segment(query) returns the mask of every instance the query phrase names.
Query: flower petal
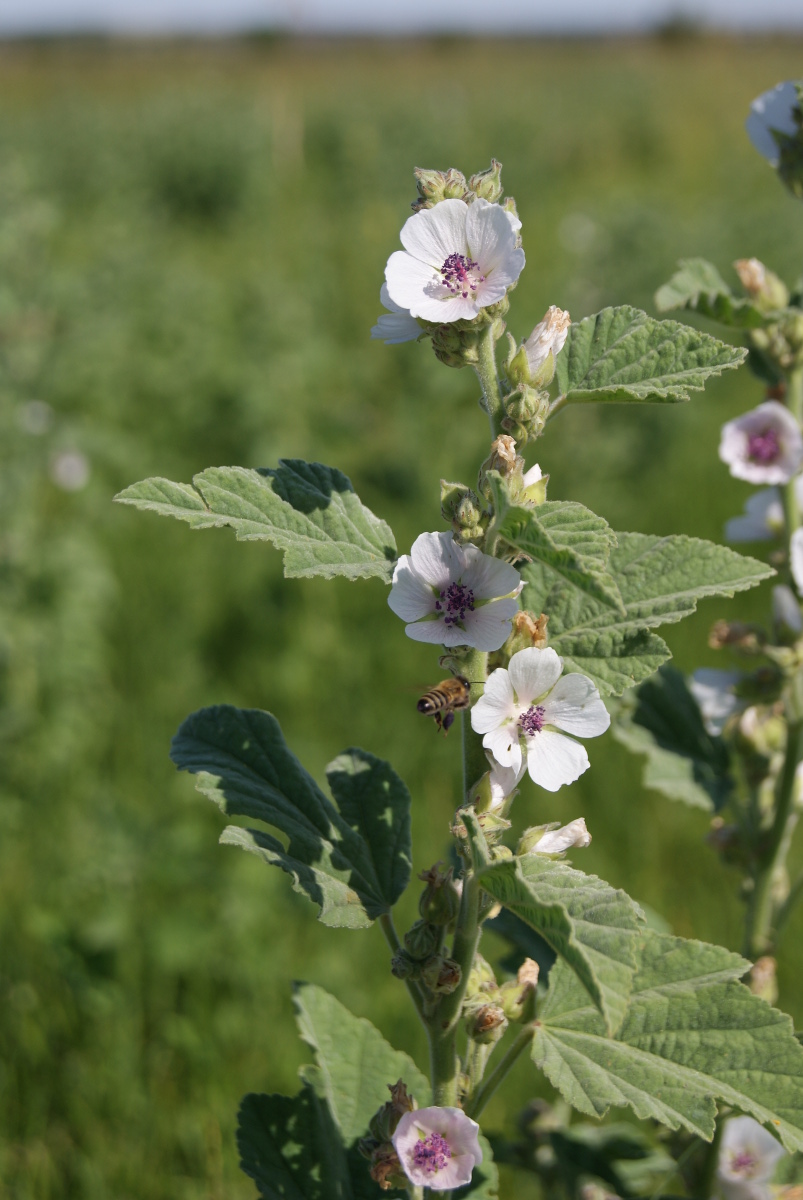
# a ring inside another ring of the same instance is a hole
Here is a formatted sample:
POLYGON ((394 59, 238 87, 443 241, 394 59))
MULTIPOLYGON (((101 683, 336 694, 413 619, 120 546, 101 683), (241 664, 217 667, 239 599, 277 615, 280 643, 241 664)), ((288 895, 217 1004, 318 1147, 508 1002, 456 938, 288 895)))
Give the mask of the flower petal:
POLYGON ((420 336, 422 331, 416 320, 410 316, 409 311, 380 314, 371 330, 371 338, 384 341, 386 345, 398 344, 415 340, 420 336))
POLYGON ((476 599, 490 599, 519 593, 523 585, 519 572, 512 566, 482 552, 472 544, 461 548, 463 566, 460 581, 473 591, 476 599))
POLYGON ((406 625, 405 632, 412 640, 434 644, 449 646, 464 644, 459 640, 448 640, 455 630, 447 628, 442 619, 430 621, 420 621, 406 625))
POLYGON ((439 270, 447 258, 454 253, 465 255, 467 250, 466 227, 469 208, 461 199, 447 199, 437 204, 431 209, 424 209, 410 217, 401 229, 400 238, 405 250, 415 258, 439 270))
POLYGON ((563 667, 562 660, 552 648, 542 649, 531 647, 515 653, 511 658, 508 668, 520 707, 525 708, 552 688, 560 677, 563 667))
POLYGON ((425 289, 438 279, 432 268, 403 251, 395 251, 390 257, 386 266, 385 275, 389 295, 396 305, 416 316, 422 314, 418 312, 418 306, 432 304, 428 297, 425 289))
POLYGON ((512 720, 503 725, 487 732, 483 738, 483 747, 491 752, 495 760, 503 767, 510 767, 518 772, 522 764, 522 752, 519 740, 517 724, 512 720))
POLYGON ((505 211, 500 205, 478 198, 468 207, 465 225, 465 235, 470 255, 478 264, 482 274, 486 275, 506 265, 516 251, 516 236, 505 211))
POLYGON ((412 545, 410 556, 413 568, 424 582, 440 590, 445 589, 449 583, 458 580, 462 567, 462 560, 459 547, 454 543, 453 534, 446 532, 421 533, 412 545))
POLYGON ((573 847, 584 848, 590 845, 592 839, 587 829, 584 818, 579 818, 558 829, 546 831, 529 853, 552 854, 562 853, 573 847))
POLYGON ((401 557, 395 567, 391 591, 388 598, 388 603, 393 612, 406 622, 416 621, 430 613, 435 612, 435 597, 432 591, 421 579, 412 567, 411 558, 405 555, 401 557))
POLYGON ((561 677, 543 703, 545 724, 553 725, 566 732, 585 737, 593 737, 602 734, 610 726, 610 716, 593 682, 584 675, 572 673, 561 677))
POLYGON ((483 694, 471 710, 471 724, 475 732, 484 734, 498 727, 506 721, 517 719, 518 711, 508 671, 502 667, 492 672, 486 681, 483 694))
POLYGON ((803 529, 797 529, 793 534, 790 543, 790 566, 794 581, 799 593, 803 596, 803 529))
POLYGON ((564 734, 545 729, 527 739, 527 769, 534 782, 548 791, 557 791, 561 786, 574 782, 590 765, 585 747, 564 734))
POLYGON ((514 599, 498 599, 490 602, 466 614, 464 622, 466 643, 482 651, 491 651, 500 649, 510 634, 512 618, 518 610, 518 602, 514 599))

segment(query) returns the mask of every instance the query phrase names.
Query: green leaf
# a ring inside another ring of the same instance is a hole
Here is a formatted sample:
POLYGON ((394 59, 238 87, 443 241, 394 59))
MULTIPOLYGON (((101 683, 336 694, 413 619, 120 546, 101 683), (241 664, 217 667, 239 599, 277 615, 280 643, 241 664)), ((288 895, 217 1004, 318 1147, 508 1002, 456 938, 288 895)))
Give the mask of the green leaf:
POLYGON ((249 1094, 243 1098, 238 1116, 237 1142, 242 1170, 256 1183, 260 1196, 267 1200, 379 1200, 385 1194, 369 1176, 369 1165, 354 1148, 347 1152, 325 1103, 319 1099, 312 1087, 306 1085, 294 1098, 279 1095, 249 1094))
POLYGON ((591 676, 602 695, 617 695, 651 675, 671 654, 662 639, 648 631, 659 625, 675 623, 696 610, 698 599, 715 595, 728 596, 756 585, 774 574, 772 567, 720 545, 682 535, 662 537, 637 533, 618 533, 618 545, 611 550, 608 568, 623 600, 623 613, 619 613, 579 590, 542 563, 523 567, 522 576, 527 583, 522 596, 527 609, 549 613, 548 642, 564 660, 566 668, 591 676))
POLYGON ((209 468, 194 477, 192 485, 174 483, 164 478, 151 478, 128 487, 114 498, 120 502, 183 520, 197 529, 231 525, 239 540, 266 540, 284 552, 284 572, 287 577, 323 576, 329 578, 340 575, 351 579, 376 576, 390 583, 396 554, 395 540, 389 527, 361 503, 347 477, 336 469, 300 460, 280 460, 278 468, 257 470, 234 467, 209 468))
POLYGON ((746 350, 728 345, 709 335, 673 321, 659 321, 630 306, 609 308, 570 326, 568 338, 556 361, 556 378, 561 398, 573 402, 605 401, 612 402, 677 402, 689 400, 689 390, 702 390, 710 377, 740 365, 746 357, 746 350))
POLYGON ((389 1087, 402 1078, 420 1108, 430 1104, 430 1083, 407 1054, 393 1049, 369 1021, 355 1016, 337 1000, 318 986, 307 984, 295 984, 294 1003, 301 1037, 314 1051, 319 1073, 316 1078, 316 1092, 325 1099, 344 1142, 349 1145, 366 1133, 372 1117, 389 1098, 389 1087))
POLYGON ((693 806, 715 811, 721 808, 734 786, 730 772, 730 755, 724 739, 707 733, 698 706, 681 673, 671 667, 663 667, 654 678, 643 684, 623 701, 613 726, 614 736, 631 751, 648 755, 643 777, 645 786, 693 806))
POLYGON ((575 870, 565 863, 531 854, 496 863, 482 871, 479 876, 483 888, 540 935, 577 975, 602 1013, 606 1027, 615 1031, 624 1017, 632 984, 641 913, 629 897, 596 877, 575 870))
POLYGON ((339 812, 287 747, 276 719, 266 712, 218 706, 201 710, 187 718, 172 741, 171 757, 178 767, 199 776, 196 788, 215 801, 225 814, 255 818, 281 831, 287 839, 287 846, 269 834, 236 826, 227 826, 220 839, 223 844, 238 845, 290 874, 294 887, 319 905, 319 919, 326 925, 362 929, 393 906, 409 880, 411 864, 410 827, 410 798, 406 787, 387 764, 360 750, 347 751, 328 768, 346 807, 339 812), (374 796, 375 811, 370 811, 370 794, 374 796), (380 826, 385 830, 386 842, 379 835, 380 826))
POLYGON ((501 519, 497 516, 496 528, 501 539, 522 555, 545 565, 576 588, 607 606, 623 612, 622 600, 617 586, 608 569, 608 562, 612 547, 616 545, 616 536, 605 520, 580 504, 573 502, 546 502, 534 508, 527 508, 514 505, 507 506, 501 519))
POLYGON ((540 1009, 532 1053, 535 1063, 574 1108, 600 1118, 613 1106, 630 1106, 639 1118, 653 1118, 672 1129, 685 1128, 710 1141, 713 1135, 717 1099, 772 1127, 789 1151, 803 1150, 803 1048, 796 1042, 790 1019, 753 994, 737 980, 751 964, 721 947, 647 931, 639 954, 638 968, 625 1020, 614 1038, 607 1036, 604 1022, 568 965, 558 961, 550 974, 549 992, 540 1009))
POLYGON ((756 328, 766 324, 766 317, 748 298, 735 296, 714 265, 701 258, 692 258, 679 261, 677 273, 655 293, 656 306, 660 312, 681 308, 693 311, 729 326, 741 328, 756 328))

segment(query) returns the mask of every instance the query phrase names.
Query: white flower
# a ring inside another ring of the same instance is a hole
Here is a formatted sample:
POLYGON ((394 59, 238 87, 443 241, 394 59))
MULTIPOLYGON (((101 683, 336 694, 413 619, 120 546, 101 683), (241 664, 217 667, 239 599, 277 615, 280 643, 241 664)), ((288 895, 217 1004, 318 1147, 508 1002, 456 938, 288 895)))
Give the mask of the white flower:
POLYGON ((745 701, 736 696, 733 687, 743 679, 742 672, 703 668, 695 671, 689 683, 689 688, 699 707, 706 730, 713 736, 721 734, 725 725, 730 717, 745 708, 745 701))
POLYGON ((718 457, 729 465, 732 476, 759 484, 780 484, 788 482, 800 467, 803 460, 803 439, 798 423, 788 409, 776 401, 767 401, 751 411, 725 424, 722 429, 718 457))
POLYGON ((792 535, 790 542, 790 566, 792 575, 799 594, 803 595, 803 528, 798 528, 792 535))
POLYGON ((519 770, 509 767, 504 767, 492 760, 492 767, 489 778, 491 798, 490 812, 499 812, 503 809, 508 798, 515 790, 523 774, 524 766, 519 770))
POLYGON ((779 149, 772 130, 790 136, 796 134, 797 126, 793 112, 798 103, 797 89, 793 81, 784 81, 761 95, 752 102, 750 112, 745 124, 750 141, 760 154, 768 160, 772 166, 777 167, 779 162, 779 149))
POLYGON ((525 489, 539 482, 544 478, 539 464, 535 464, 525 472, 523 476, 523 484, 525 489))
POLYGON ((547 311, 543 319, 537 324, 528 338, 523 344, 528 366, 531 376, 535 376, 546 361, 551 352, 555 358, 565 344, 571 322, 569 313, 552 304, 547 311))
POLYGON ((592 839, 587 829, 584 818, 579 818, 562 827, 546 831, 528 852, 539 854, 560 854, 573 847, 584 848, 590 845, 592 839))
POLYGON ((380 292, 380 300, 383 306, 390 311, 379 316, 376 325, 371 328, 371 338, 382 340, 388 345, 401 343, 417 339, 422 333, 421 327, 408 311, 397 304, 391 299, 386 284, 383 283, 380 292))
POLYGON ((84 488, 88 482, 90 474, 90 467, 89 462, 85 455, 79 451, 61 451, 53 456, 49 465, 49 475, 54 484, 65 491, 72 492, 78 491, 84 488))
MULTIPOLYGON (((746 502, 744 514, 727 521, 725 527, 725 537, 727 541, 736 543, 769 540, 780 536, 784 528, 784 514, 780 494, 776 488, 767 488, 753 493, 746 502)), ((796 481, 796 491, 800 491, 799 481, 796 481)))
POLYGON ((428 1188, 435 1191, 456 1189, 470 1182, 474 1167, 480 1165, 483 1157, 478 1138, 479 1125, 458 1108, 434 1106, 404 1113, 392 1137, 393 1145, 406 1175, 415 1186, 428 1188))
POLYGON ((518 219, 499 206, 479 198, 469 205, 458 199, 445 200, 410 217, 402 228, 400 238, 405 249, 391 254, 385 273, 390 298, 413 316, 440 323, 474 318, 481 309, 502 299, 509 287, 515 283, 525 264, 524 252, 517 245, 518 219))
POLYGON ((774 1173, 778 1160, 785 1155, 785 1151, 775 1138, 750 1116, 740 1116, 728 1119, 725 1123, 719 1150, 717 1169, 717 1180, 720 1191, 726 1200, 769 1200, 771 1192, 767 1185, 774 1173))
POLYGON ((471 723, 475 732, 483 734, 483 743, 501 766, 521 771, 526 753, 526 766, 532 779, 547 790, 554 791, 578 778, 590 766, 585 748, 566 734, 590 737, 602 734, 610 725, 610 717, 592 681, 579 673, 562 676, 563 661, 554 650, 531 647, 515 653, 510 660, 509 667, 496 669, 486 681, 484 694, 471 711, 471 723))
POLYGON ((803 615, 799 604, 791 588, 783 584, 774 586, 772 594, 772 604, 773 620, 780 633, 796 637, 803 633, 803 615))
POLYGON ((423 533, 415 540, 409 556, 401 556, 394 571, 389 607, 407 623, 406 632, 413 640, 436 643, 447 646, 468 645, 483 651, 499 650, 510 633, 512 617, 518 609, 516 598, 524 585, 517 571, 511 566, 481 552, 476 546, 455 543, 452 533, 423 533))

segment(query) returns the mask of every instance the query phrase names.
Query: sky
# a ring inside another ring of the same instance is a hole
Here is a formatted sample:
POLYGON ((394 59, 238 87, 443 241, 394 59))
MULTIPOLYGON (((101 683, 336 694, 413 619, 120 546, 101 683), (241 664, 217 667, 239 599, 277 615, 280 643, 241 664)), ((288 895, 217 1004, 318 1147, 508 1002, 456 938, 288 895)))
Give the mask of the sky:
POLYGON ((482 32, 504 34, 527 32, 608 32, 645 30, 679 15, 722 29, 789 29, 803 32, 803 0, 563 0, 557 5, 554 0, 0 0, 0 35, 85 29, 121 33, 215 33, 267 27, 302 33, 326 32, 349 33, 482 32))

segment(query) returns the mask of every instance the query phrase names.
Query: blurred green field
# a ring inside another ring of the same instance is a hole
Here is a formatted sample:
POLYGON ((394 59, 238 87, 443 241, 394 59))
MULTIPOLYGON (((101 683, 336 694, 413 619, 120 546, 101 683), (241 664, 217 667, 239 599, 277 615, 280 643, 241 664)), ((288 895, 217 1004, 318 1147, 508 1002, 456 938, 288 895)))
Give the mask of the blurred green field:
MULTIPOLYGON (((413 791, 417 868, 445 854, 447 824, 458 798, 459 738, 443 741, 415 711, 416 692, 439 677, 432 649, 407 640, 378 582, 283 581, 277 552, 111 505, 113 493, 148 474, 186 480, 208 464, 273 465, 280 455, 317 459, 347 471, 364 501, 390 522, 404 550, 420 530, 439 528, 438 477, 472 479, 487 443, 473 376, 441 367, 424 346, 385 347, 369 340, 385 260, 409 211, 413 165, 482 169, 496 155, 519 206, 528 266, 512 302, 509 328, 521 338, 552 302, 580 317, 610 302, 646 306, 681 256, 703 254, 726 270, 733 258, 755 255, 794 280, 803 260, 803 213, 748 144, 742 123, 752 96, 801 70, 802 42, 687 39, 617 42, 298 43, 267 39, 217 45, 46 44, 0 48, 0 1192, 16 1200, 220 1200, 254 1195, 238 1170, 233 1138, 236 1106, 246 1090, 293 1090, 304 1054, 291 1023, 290 980, 320 982, 422 1061, 422 1043, 378 934, 325 930, 282 875, 216 843, 221 817, 168 762, 168 741, 186 714, 213 701, 271 708, 302 761, 317 775, 342 748, 356 743, 393 762, 413 791), (90 463, 87 486, 65 491, 81 474, 77 451, 90 463)), ((719 424, 762 399, 759 384, 740 371, 685 407, 564 411, 537 449, 554 498, 578 498, 618 528, 720 536, 749 493, 716 459, 719 424)), ((520 824, 585 815, 595 838, 582 863, 664 915, 676 932, 740 946, 740 908, 733 882, 703 843, 707 819, 640 789, 640 766, 608 737, 590 747, 592 770, 554 797, 525 787, 514 814, 520 824)), ((680 666, 723 665, 706 646, 707 629, 719 613, 762 614, 767 591, 726 604, 706 602, 697 617, 666 632, 680 666)), ((781 966, 782 1005, 803 1022, 799 916, 781 966)), ((501 1129, 539 1086, 524 1063, 488 1123, 501 1129)), ((537 1195, 532 1182, 506 1174, 503 1197, 537 1195)))

